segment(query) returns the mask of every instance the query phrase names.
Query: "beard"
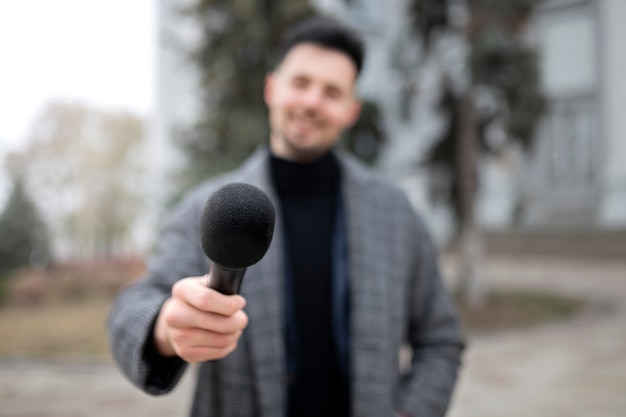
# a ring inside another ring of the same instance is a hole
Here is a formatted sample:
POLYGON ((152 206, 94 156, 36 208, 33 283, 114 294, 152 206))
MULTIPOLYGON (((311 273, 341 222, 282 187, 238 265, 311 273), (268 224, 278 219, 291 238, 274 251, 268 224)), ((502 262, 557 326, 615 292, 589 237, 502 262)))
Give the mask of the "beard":
POLYGON ((309 162, 316 159, 327 151, 336 142, 333 131, 330 127, 329 120, 318 111, 305 109, 291 109, 290 111, 282 114, 282 118, 271 119, 273 149, 278 152, 277 155, 285 157, 288 159, 297 160, 304 162, 309 162))
POLYGON ((294 124, 298 126, 304 125, 307 129, 320 130, 325 126, 324 120, 319 114, 319 113, 313 110, 305 110, 303 111, 293 111, 288 114, 288 119, 289 123, 294 124))

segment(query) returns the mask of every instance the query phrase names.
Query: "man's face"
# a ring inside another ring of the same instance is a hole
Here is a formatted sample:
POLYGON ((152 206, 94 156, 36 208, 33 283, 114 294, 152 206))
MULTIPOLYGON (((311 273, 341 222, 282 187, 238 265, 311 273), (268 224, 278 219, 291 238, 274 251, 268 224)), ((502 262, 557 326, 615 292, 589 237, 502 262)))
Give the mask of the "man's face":
POLYGON ((336 143, 343 131, 355 122, 361 106, 354 96, 354 85, 356 77, 356 67, 349 57, 341 52, 308 43, 303 43, 292 48, 276 71, 267 77, 265 88, 265 101, 268 106, 271 135, 270 144, 273 153, 277 156, 290 160, 304 162, 313 160, 320 156, 336 143))

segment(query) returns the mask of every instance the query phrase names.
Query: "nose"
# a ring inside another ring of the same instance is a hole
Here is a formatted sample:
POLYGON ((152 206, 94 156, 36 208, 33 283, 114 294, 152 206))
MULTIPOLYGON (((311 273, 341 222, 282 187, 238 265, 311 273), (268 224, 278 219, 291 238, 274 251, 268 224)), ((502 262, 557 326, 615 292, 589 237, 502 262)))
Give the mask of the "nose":
POLYGON ((310 87, 303 93, 302 98, 302 104, 308 108, 313 109, 317 108, 320 104, 322 100, 322 92, 320 88, 310 87))

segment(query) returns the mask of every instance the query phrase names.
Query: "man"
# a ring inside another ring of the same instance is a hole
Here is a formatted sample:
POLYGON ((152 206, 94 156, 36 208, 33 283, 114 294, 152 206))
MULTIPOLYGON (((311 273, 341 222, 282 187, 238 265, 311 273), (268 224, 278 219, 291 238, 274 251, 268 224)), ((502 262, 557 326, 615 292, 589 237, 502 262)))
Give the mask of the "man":
POLYGON ((113 355, 128 378, 151 395, 166 393, 174 387, 188 363, 200 363, 192 416, 202 416, 443 416, 455 383, 463 346, 454 310, 440 280, 435 250, 425 228, 402 193, 334 147, 342 132, 354 123, 360 110, 354 87, 363 61, 362 43, 354 33, 332 21, 312 18, 296 26, 286 35, 276 68, 266 79, 264 95, 269 111, 270 132, 269 149, 262 147, 237 170, 202 184, 183 200, 169 220, 148 265, 147 277, 124 291, 114 305, 108 322, 113 355), (264 190, 274 202, 278 213, 274 239, 263 260, 248 268, 239 295, 226 296, 206 287, 209 263, 199 246, 200 214, 209 195, 223 184, 236 181, 250 183, 264 190), (413 354, 410 370, 400 373, 397 356, 402 346, 410 346, 413 354))

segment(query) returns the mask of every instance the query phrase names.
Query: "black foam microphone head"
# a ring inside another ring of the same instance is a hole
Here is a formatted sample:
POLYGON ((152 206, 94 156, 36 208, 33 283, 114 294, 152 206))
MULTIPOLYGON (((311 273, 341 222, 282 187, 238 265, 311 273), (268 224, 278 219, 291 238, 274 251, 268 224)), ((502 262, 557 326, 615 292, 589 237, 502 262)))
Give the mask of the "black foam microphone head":
POLYGON ((204 251, 210 260, 221 266, 229 268, 245 268, 259 261, 265 254, 271 242, 274 230, 275 216, 274 206, 267 195, 259 189, 249 184, 241 183, 230 183, 220 188, 209 197, 201 217, 201 244, 204 251))

